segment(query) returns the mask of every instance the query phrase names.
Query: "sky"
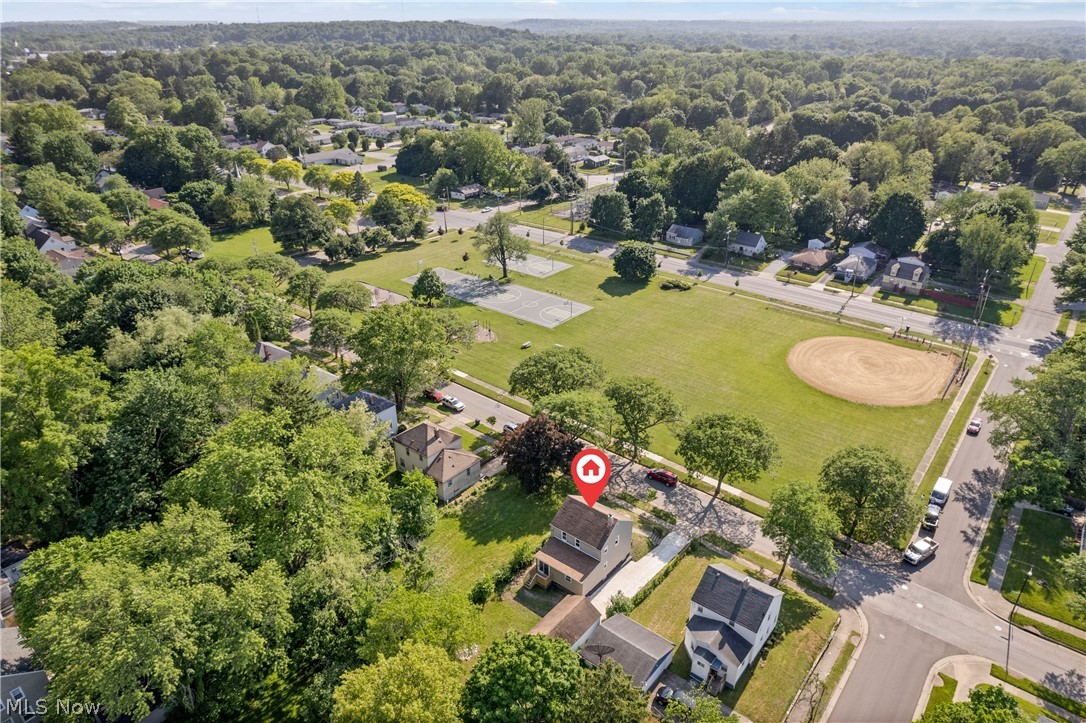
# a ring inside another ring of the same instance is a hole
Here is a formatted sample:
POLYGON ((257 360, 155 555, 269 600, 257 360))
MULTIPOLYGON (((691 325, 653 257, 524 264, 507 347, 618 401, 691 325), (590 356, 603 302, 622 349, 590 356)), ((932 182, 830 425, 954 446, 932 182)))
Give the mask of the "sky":
POLYGON ((29 21, 118 20, 149 22, 269 22, 305 20, 450 20, 506 22, 522 19, 555 18, 594 19, 617 17, 626 20, 828 20, 851 21, 999 20, 1006 21, 1051 20, 1083 21, 1086 16, 1086 3, 1061 0, 1043 0, 950 2, 937 0, 879 0, 828 2, 812 2, 808 0, 746 0, 731 2, 705 2, 689 0, 494 0, 435 2, 431 0, 294 1, 258 0, 106 0, 75 2, 68 0, 4 0, 0 5, 0 19, 5 22, 29 21))

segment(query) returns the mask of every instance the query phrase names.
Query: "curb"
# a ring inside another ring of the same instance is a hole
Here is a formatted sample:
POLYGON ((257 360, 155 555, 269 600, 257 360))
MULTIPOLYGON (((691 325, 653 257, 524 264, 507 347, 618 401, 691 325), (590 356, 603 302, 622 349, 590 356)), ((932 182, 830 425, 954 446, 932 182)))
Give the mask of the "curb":
POLYGON ((818 723, 825 723, 829 720, 841 694, 844 690, 851 675, 860 658, 869 636, 869 627, 866 617, 858 603, 843 593, 837 593, 847 602, 849 607, 856 612, 860 623, 860 641, 854 650, 851 658, 844 671, 838 684, 827 703, 823 713, 818 723))
POLYGON ((964 654, 942 658, 934 663, 929 670, 916 707, 911 720, 917 720, 922 716, 930 698, 935 678, 942 669, 955 662, 975 661, 990 664, 990 660, 981 656, 964 654))

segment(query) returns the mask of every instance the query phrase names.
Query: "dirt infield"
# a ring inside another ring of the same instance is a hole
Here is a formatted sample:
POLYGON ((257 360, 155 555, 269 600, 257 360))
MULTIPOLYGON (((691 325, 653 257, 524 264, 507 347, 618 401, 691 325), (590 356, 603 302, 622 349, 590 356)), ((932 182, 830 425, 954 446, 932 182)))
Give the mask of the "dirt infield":
POLYGON ((855 402, 878 406, 912 406, 926 404, 941 395, 958 359, 948 354, 910 349, 877 340, 852 337, 826 336, 802 341, 792 347, 787 358, 788 365, 801 380, 826 393, 855 402))

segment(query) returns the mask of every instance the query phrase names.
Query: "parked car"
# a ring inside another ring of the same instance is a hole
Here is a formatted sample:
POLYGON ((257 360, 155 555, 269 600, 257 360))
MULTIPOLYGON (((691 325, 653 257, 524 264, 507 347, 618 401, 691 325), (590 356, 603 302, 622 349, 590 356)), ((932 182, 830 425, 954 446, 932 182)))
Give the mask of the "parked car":
POLYGON ((650 469, 647 474, 648 478, 660 482, 669 487, 675 487, 678 481, 678 476, 672 471, 664 469, 650 469))
POLYGON ((923 537, 911 543, 904 553, 903 557, 904 561, 914 565, 919 565, 921 562, 934 555, 938 548, 938 544, 932 537, 923 537))
POLYGON ((181 250, 181 255, 190 260, 200 260, 205 257, 205 253, 189 248, 185 248, 181 250))
POLYGON ((503 432, 512 432, 516 430, 519 426, 519 424, 511 422, 506 422, 503 426, 503 432))
POLYGON ((939 505, 928 504, 921 525, 922 529, 934 530, 938 527, 942 509, 939 505))
POLYGON ((689 693, 685 691, 679 691, 667 686, 662 686, 658 691, 654 699, 654 704, 664 712, 671 701, 677 701, 681 703, 691 710, 695 709, 697 702, 695 698, 689 693))
POLYGON ((444 397, 443 393, 435 389, 424 391, 423 396, 427 399, 431 401, 437 402, 441 402, 444 397))
POLYGON ((982 420, 979 418, 973 418, 968 424, 966 430, 967 434, 973 436, 978 436, 982 428, 982 420))
POLYGON ((484 207, 481 211, 481 213, 490 213, 492 210, 492 208, 488 206, 484 207))
POLYGON ((440 404, 450 410, 458 413, 464 411, 465 405, 458 399, 452 396, 443 396, 440 404))

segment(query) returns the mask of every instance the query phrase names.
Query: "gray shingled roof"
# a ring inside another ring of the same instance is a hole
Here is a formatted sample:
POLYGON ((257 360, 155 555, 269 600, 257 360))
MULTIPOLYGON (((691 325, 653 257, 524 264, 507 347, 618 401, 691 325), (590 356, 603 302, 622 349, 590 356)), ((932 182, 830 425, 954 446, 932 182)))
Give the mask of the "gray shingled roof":
POLYGON ((635 686, 643 687, 656 664, 675 648, 673 643, 622 614, 618 614, 604 620, 593 633, 580 651, 581 657, 594 666, 599 664, 601 658, 594 646, 606 646, 614 650, 601 656, 615 660, 632 679, 635 686))
POLYGON ((538 557, 564 575, 568 575, 580 582, 599 565, 600 561, 577 549, 572 545, 550 536, 537 553, 538 557))
POLYGON ((355 401, 362 401, 366 406, 369 412, 376 414, 391 408, 395 405, 393 401, 377 394, 366 390, 362 390, 353 394, 339 398, 330 402, 329 406, 336 410, 348 409, 355 401))
POLYGON ((695 653, 711 661, 717 657, 732 666, 737 666, 747 657, 752 645, 726 623, 701 616, 695 615, 688 622, 686 627, 690 630, 692 636, 698 643, 695 653))
POLYGON ((553 518, 552 525, 558 529, 597 549, 602 549, 611 531, 616 523, 616 511, 599 504, 589 507, 580 496, 567 495, 562 505, 553 518))
POLYGON ((714 564, 707 568, 692 598, 693 602, 741 625, 750 631, 757 631, 768 612, 773 599, 784 594, 780 591, 721 564, 714 564))
POLYGON ((736 234, 735 243, 739 245, 753 248, 757 247, 759 241, 763 239, 762 235, 753 232, 741 231, 736 234))

